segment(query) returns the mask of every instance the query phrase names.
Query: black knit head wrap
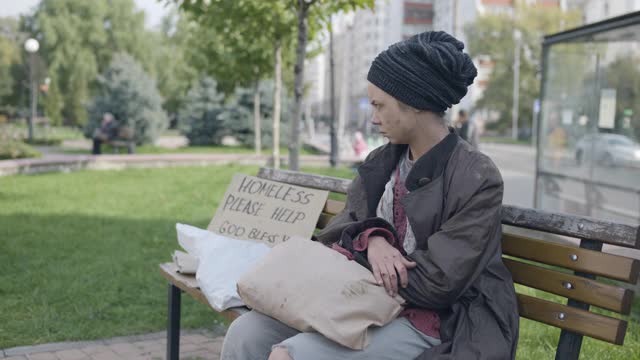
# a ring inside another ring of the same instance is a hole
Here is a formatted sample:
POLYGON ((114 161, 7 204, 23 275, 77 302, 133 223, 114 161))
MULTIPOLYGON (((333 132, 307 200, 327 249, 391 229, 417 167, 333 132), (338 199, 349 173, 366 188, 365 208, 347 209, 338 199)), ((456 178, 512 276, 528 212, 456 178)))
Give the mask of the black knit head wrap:
POLYGON ((466 95, 468 86, 472 84, 477 74, 477 70, 468 54, 462 52, 464 44, 447 33, 440 31, 430 31, 418 34, 408 39, 392 45, 375 58, 368 73, 367 80, 403 103, 419 110, 425 110, 440 113, 444 112, 454 104, 458 103, 466 95))

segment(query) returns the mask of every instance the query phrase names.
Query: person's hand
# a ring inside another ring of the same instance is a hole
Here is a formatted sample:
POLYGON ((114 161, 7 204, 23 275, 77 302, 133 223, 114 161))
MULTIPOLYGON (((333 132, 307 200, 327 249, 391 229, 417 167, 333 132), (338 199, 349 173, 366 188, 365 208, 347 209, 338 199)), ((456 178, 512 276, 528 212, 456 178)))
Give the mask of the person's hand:
POLYGON ((405 259, 399 251, 387 242, 386 238, 379 236, 371 236, 368 241, 368 260, 372 268, 374 276, 378 285, 383 285, 391 297, 398 293, 398 280, 400 280, 400 284, 404 289, 408 284, 408 277, 407 270, 415 267, 416 263, 405 259))

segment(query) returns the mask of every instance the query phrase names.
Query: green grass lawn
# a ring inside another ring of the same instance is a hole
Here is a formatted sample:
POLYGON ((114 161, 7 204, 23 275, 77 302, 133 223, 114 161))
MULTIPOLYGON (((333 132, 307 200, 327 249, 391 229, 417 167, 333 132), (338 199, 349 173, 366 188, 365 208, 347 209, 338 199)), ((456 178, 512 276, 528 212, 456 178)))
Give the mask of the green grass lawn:
MULTIPOLYGON (((249 166, 214 166, 193 168, 140 169, 121 171, 88 171, 30 176, 0 177, 0 348, 67 340, 83 340, 163 330, 166 325, 166 283, 159 274, 157 264, 170 260, 170 253, 179 247, 175 233, 175 223, 180 222, 206 228, 233 174, 237 172, 255 174, 258 168, 249 166)), ((183 325, 187 327, 211 326, 216 317, 209 309, 184 296, 183 325)), ((330 173, 348 176, 351 170, 343 169, 330 173)))
MULTIPOLYGON (((166 283, 159 274, 157 264, 170 260, 170 253, 179 247, 175 234, 176 221, 206 228, 233 174, 237 172, 255 174, 258 167, 229 165, 191 168, 135 169, 120 171, 87 171, 29 176, 0 177, 0 310, 0 348, 59 341, 85 340, 158 331, 166 328, 166 283)), ((636 301, 624 347, 609 345, 597 340, 585 339, 582 359, 640 359, 640 303, 636 301)), ((531 321, 522 320, 518 359, 553 359, 559 331, 531 321)), ((184 295, 182 315, 184 327, 209 327, 219 319, 206 307, 184 295)), ((351 178, 353 172, 347 169, 331 170, 314 168, 307 171, 351 178)))

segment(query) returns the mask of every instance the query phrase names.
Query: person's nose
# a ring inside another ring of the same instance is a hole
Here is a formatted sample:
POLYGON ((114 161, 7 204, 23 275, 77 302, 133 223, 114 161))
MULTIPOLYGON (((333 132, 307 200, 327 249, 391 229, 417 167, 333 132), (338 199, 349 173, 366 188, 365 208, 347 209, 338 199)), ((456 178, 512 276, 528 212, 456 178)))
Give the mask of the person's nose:
POLYGON ((371 118, 371 123, 374 125, 380 125, 381 123, 378 118, 374 113, 371 118))

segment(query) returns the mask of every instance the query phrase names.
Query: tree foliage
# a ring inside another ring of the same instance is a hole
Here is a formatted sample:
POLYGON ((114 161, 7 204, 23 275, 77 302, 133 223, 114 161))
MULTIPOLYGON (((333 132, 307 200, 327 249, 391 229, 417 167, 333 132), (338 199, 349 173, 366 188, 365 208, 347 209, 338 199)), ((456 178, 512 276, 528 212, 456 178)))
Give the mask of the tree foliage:
POLYGON ((150 33, 151 41, 157 45, 153 47, 153 53, 149 55, 153 61, 153 66, 149 73, 157 80, 158 88, 164 99, 164 107, 172 120, 177 122, 177 116, 186 95, 192 83, 202 71, 194 66, 190 60, 194 49, 190 48, 191 34, 189 30, 189 22, 185 16, 174 10, 162 19, 159 32, 150 33))
POLYGON ((0 113, 11 115, 16 111, 16 105, 18 105, 22 78, 19 75, 22 69, 22 57, 20 45, 22 41, 22 37, 18 30, 18 23, 16 19, 10 18, 0 18, 0 113))
POLYGON ((520 122, 526 126, 531 126, 531 122, 534 100, 540 97, 540 84, 541 46, 544 35, 557 32, 561 30, 577 26, 581 20, 578 12, 561 12, 554 8, 530 6, 520 2, 515 7, 513 15, 504 13, 482 15, 465 29, 469 51, 472 56, 488 55, 494 64, 489 80, 488 85, 476 107, 497 111, 500 115, 499 128, 504 129, 510 126, 513 97, 514 61, 516 44, 514 38, 514 30, 519 30, 521 34, 521 54, 518 110, 520 122))
MULTIPOLYGON (((262 103, 273 99, 263 99, 262 92, 258 90, 259 81, 273 75, 273 97, 281 97, 282 72, 274 68, 281 69, 282 63, 291 64, 293 60, 293 37, 295 33, 295 13, 289 10, 285 1, 244 1, 222 0, 212 2, 195 0, 191 2, 182 2, 181 7, 194 21, 194 32, 207 33, 208 36, 198 35, 194 36, 193 47, 199 49, 193 58, 200 68, 206 69, 207 73, 219 79, 219 87, 228 95, 234 88, 253 88, 254 122, 253 128, 266 129, 260 115, 262 103), (207 43, 202 44, 205 38, 207 43)), ((268 139, 262 135, 262 131, 252 131, 254 138, 252 142, 259 155, 264 140, 273 142, 273 157, 278 160, 281 105, 274 103, 274 109, 271 113, 272 128, 266 132, 277 135, 268 139)))
POLYGON ((279 39, 283 45, 285 62, 291 64, 293 57, 293 47, 292 42, 295 31, 295 13, 288 8, 286 1, 270 0, 263 1, 253 0, 242 1, 228 0, 207 1, 203 0, 181 2, 181 7, 193 22, 190 28, 193 33, 189 42, 196 51, 192 52, 192 62, 199 68, 218 80, 218 88, 230 95, 236 87, 252 87, 258 81, 272 76, 274 60, 274 44, 279 39))
POLYGON ((179 128, 189 141, 190 145, 209 145, 220 144, 226 133, 223 120, 220 116, 224 110, 224 95, 218 92, 216 81, 209 77, 205 77, 195 82, 185 98, 183 107, 179 114, 179 128))
POLYGON ((144 28, 144 12, 135 9, 134 0, 41 0, 33 15, 23 18, 22 29, 40 41, 39 54, 47 66, 50 79, 52 95, 45 102, 46 111, 50 117, 62 116, 68 124, 84 124, 87 120, 86 106, 97 87, 96 76, 108 67, 114 55, 119 52, 126 52, 142 63, 146 70, 151 70, 154 61, 148 55, 156 44, 149 40, 148 32, 144 28))
MULTIPOLYGON (((209 77, 204 77, 194 83, 184 101, 184 105, 179 114, 179 127, 183 134, 188 138, 191 145, 218 145, 222 143, 222 139, 227 135, 232 136, 244 146, 254 146, 254 124, 252 120, 254 105, 254 88, 237 88, 235 92, 227 97, 217 90, 217 82, 209 77)), ((260 109, 262 118, 271 118, 273 110, 273 98, 268 95, 273 87, 273 82, 268 80, 260 82, 259 88, 261 103, 260 109)), ((270 145, 272 133, 270 125, 263 122, 261 130, 265 145, 270 145)), ((284 96, 282 102, 286 104, 289 100, 284 96)))
MULTIPOLYGON (((226 123, 232 134, 245 146, 254 147, 255 135, 254 123, 252 120, 252 114, 254 107, 254 88, 238 88, 227 107, 229 109, 241 109, 241 110, 225 116, 229 117, 226 123)), ((262 119, 270 119, 273 117, 274 105, 274 99, 271 95, 274 85, 272 80, 264 80, 259 83, 260 101, 260 114, 262 119)), ((273 129, 269 122, 261 122, 262 147, 266 148, 273 143, 273 129)), ((286 109, 290 104, 290 99, 286 94, 282 94, 281 102, 286 109)), ((290 112, 283 113, 282 121, 285 125, 290 117, 290 112)), ((286 132, 287 128, 283 127, 281 131, 286 132)))
MULTIPOLYGON (((203 23, 211 25, 215 32, 212 36, 201 40, 205 42, 211 53, 207 58, 214 64, 227 64, 211 70, 210 74, 219 79, 228 79, 230 84, 244 86, 272 74, 274 44, 282 44, 285 68, 290 68, 293 75, 295 99, 291 111, 290 162, 295 170, 297 166, 299 134, 303 85, 303 71, 308 43, 323 29, 327 26, 332 15, 341 11, 353 10, 363 7, 373 7, 374 0, 245 0, 241 1, 229 0, 194 0, 181 2, 181 7, 203 23), (216 71, 223 71, 224 77, 216 76, 216 71)), ((236 86, 220 85, 226 91, 236 86)))
POLYGON ((133 128, 136 143, 140 144, 153 142, 168 125, 168 119, 162 107, 162 99, 157 89, 155 80, 148 75, 139 63, 129 55, 125 53, 118 53, 113 56, 112 63, 98 79, 98 94, 94 99, 89 109, 90 121, 84 133, 89 137, 99 125, 105 112, 111 112, 119 123, 133 128))

